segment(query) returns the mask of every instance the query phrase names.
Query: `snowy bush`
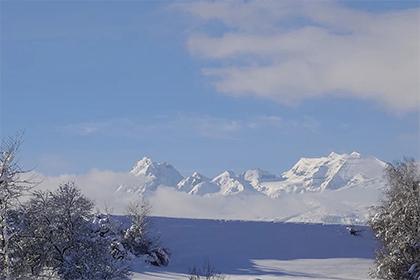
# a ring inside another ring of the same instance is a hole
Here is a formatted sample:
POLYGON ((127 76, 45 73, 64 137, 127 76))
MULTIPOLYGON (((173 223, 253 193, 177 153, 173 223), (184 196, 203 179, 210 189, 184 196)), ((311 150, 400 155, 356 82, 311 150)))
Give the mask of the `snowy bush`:
POLYGON ((158 247, 153 249, 148 252, 148 255, 147 262, 155 266, 166 266, 169 264, 170 256, 168 249, 160 247, 158 247))
POLYGON ((370 220, 370 224, 376 236, 382 244, 382 248, 377 252, 376 267, 372 274, 375 277, 382 279, 389 279, 396 280, 403 279, 420 280, 420 179, 419 164, 411 160, 405 160, 394 165, 389 164, 386 170, 389 187, 386 193, 386 198, 381 205, 376 208, 376 212, 370 220))
POLYGON ((123 260, 128 258, 127 250, 124 247, 122 243, 122 238, 123 232, 121 229, 121 225, 113 221, 112 217, 108 214, 97 213, 94 218, 93 223, 94 232, 98 234, 103 238, 107 239, 110 245, 110 251, 113 258, 119 260, 123 260))
POLYGON ((142 256, 146 256, 146 262, 147 262, 155 266, 167 266, 169 263, 169 259, 170 255, 168 249, 159 246, 158 240, 150 236, 149 229, 149 221, 148 217, 150 212, 150 206, 145 200, 130 203, 127 208, 128 215, 131 220, 131 226, 124 231, 123 237, 121 242, 126 250, 127 250, 136 257, 142 256))
POLYGON ((122 239, 122 243, 125 248, 130 251, 133 255, 138 257, 139 256, 147 254, 149 251, 152 243, 151 242, 145 235, 142 228, 137 225, 133 224, 127 229, 126 229, 122 239))

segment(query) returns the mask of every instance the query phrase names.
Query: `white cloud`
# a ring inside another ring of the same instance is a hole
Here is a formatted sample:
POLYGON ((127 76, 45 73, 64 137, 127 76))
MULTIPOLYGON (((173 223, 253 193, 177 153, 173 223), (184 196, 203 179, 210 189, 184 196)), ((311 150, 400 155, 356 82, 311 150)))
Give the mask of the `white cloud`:
POLYGON ((115 213, 124 213, 126 206, 128 202, 139 198, 138 197, 119 195, 114 191, 121 185, 134 187, 143 182, 128 172, 118 172, 106 170, 100 170, 94 169, 84 174, 65 174, 57 176, 47 176, 43 174, 33 172, 30 174, 31 178, 36 178, 31 181, 40 182, 36 189, 41 190, 54 190, 61 184, 69 182, 75 182, 76 184, 86 196, 93 200, 98 208, 102 210, 106 207, 111 207, 115 213))
MULTIPOLYGON (((155 192, 146 198, 152 203, 153 215, 181 217, 207 218, 246 219, 273 219, 279 216, 279 201, 262 196, 242 197, 211 197, 193 196, 186 193, 179 192, 172 188, 168 187, 161 187, 155 192), (257 206, 244 212, 247 205, 254 205, 257 206)), ((57 176, 48 176, 38 173, 32 173, 29 175, 42 183, 36 188, 39 190, 54 190, 61 184, 68 182, 74 182, 81 189, 82 193, 94 201, 99 210, 104 210, 107 206, 113 213, 120 214, 124 214, 127 204, 131 201, 142 199, 139 194, 133 193, 115 192, 118 187, 122 185, 128 188, 134 188, 139 186, 144 183, 141 178, 134 176, 127 172, 119 172, 95 169, 83 174, 68 174, 57 176)), ((283 208, 282 215, 286 216, 294 214, 296 210, 293 206, 288 211, 287 206, 297 202, 292 199, 282 201, 283 208)), ((300 211, 306 210, 305 206, 300 206, 300 211)))
MULTIPOLYGON (((360 213, 362 218, 367 213, 366 209, 378 201, 380 192, 373 188, 349 189, 337 192, 312 193, 300 194, 288 194, 276 199, 260 195, 240 196, 197 196, 177 191, 171 187, 160 187, 147 198, 152 207, 152 215, 173 217, 224 219, 261 220, 269 220, 286 221, 310 215, 314 222, 319 222, 323 216, 334 215, 345 216, 360 213)), ((129 202, 142 199, 140 195, 135 193, 114 192, 121 185, 131 188, 143 184, 142 179, 127 172, 119 172, 99 170, 93 170, 87 173, 78 175, 45 176, 38 173, 31 173, 31 177, 41 181, 38 190, 55 190, 60 184, 72 181, 81 189, 82 193, 94 201, 98 210, 102 211, 107 210, 115 214, 125 214, 129 202)))
POLYGON ((249 95, 272 99, 285 104, 295 103, 305 99, 332 95, 351 97, 376 101, 394 111, 408 111, 418 109, 420 100, 420 9, 416 9, 371 13, 344 7, 333 2, 289 1, 227 1, 223 2, 195 2, 176 6, 206 22, 215 21, 223 23, 226 28, 225 33, 217 37, 201 32, 192 33, 187 42, 187 47, 193 55, 218 62, 220 66, 204 67, 203 74, 214 78, 217 91, 236 96, 249 95))

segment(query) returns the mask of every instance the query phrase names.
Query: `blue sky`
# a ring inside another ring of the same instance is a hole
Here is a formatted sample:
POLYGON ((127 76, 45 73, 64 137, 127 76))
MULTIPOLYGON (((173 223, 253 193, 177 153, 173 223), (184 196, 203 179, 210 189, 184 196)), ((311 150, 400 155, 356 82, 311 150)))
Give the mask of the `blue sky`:
POLYGON ((228 168, 238 171, 257 166, 277 173, 288 168, 300 157, 325 155, 332 151, 341 152, 357 151, 389 161, 400 159, 404 156, 420 158, 419 90, 419 9, 417 1, 290 2, 286 1, 186 2, 123 1, 113 2, 85 1, 1 1, 1 136, 6 137, 24 129, 25 137, 21 158, 23 164, 47 174, 82 173, 94 168, 127 171, 136 160, 146 155, 158 160, 171 162, 185 175, 195 170, 211 175, 228 168))

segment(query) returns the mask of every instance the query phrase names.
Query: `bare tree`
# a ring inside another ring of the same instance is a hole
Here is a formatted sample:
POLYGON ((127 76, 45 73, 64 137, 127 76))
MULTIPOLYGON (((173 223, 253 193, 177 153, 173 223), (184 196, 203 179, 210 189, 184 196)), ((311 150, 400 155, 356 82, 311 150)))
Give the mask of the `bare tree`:
POLYGON ((3 140, 0 147, 0 277, 5 279, 10 278, 10 265, 11 260, 9 256, 10 244, 17 232, 11 225, 10 215, 20 204, 20 198, 33 187, 33 183, 32 183, 23 177, 28 172, 21 168, 16 158, 21 144, 21 137, 16 137, 3 140))
POLYGON ((419 164, 413 160, 405 160, 394 164, 389 164, 386 171, 388 182, 388 189, 386 193, 385 199, 380 206, 376 208, 376 214, 370 219, 370 224, 377 237, 382 245, 381 249, 377 252, 376 267, 372 274, 381 279, 391 279, 396 280, 405 279, 420 280, 420 179, 419 164))
POLYGON ((147 261, 151 264, 157 266, 166 266, 169 262, 169 253, 168 249, 164 248, 159 245, 159 241, 157 237, 152 238, 150 232, 149 216, 151 207, 145 199, 129 203, 127 210, 128 215, 131 219, 131 226, 125 230, 122 241, 123 246, 134 256, 147 255, 148 257, 147 261))
POLYGON ((148 234, 149 224, 149 216, 151 211, 151 207, 149 203, 144 199, 140 200, 138 200, 130 202, 127 207, 127 213, 131 219, 132 224, 137 226, 142 229, 143 234, 148 234))
POLYGON ((144 255, 148 253, 153 242, 149 238, 149 223, 148 216, 150 212, 150 205, 144 200, 138 201, 130 202, 127 207, 127 213, 131 220, 131 225, 125 232, 123 239, 123 244, 126 249, 130 251, 133 255, 137 256, 144 255))

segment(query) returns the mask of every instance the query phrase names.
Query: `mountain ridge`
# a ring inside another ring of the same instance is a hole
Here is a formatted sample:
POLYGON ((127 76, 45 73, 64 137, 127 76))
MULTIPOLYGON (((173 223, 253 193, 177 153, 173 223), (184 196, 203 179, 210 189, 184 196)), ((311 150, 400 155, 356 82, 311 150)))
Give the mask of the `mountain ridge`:
POLYGON ((139 179, 139 184, 134 190, 120 187, 118 191, 126 191, 140 193, 154 192, 160 186, 173 187, 175 190, 193 195, 219 195, 226 196, 259 194, 275 198, 287 193, 298 193, 331 191, 360 186, 379 186, 384 184, 383 173, 386 163, 372 156, 363 156, 356 151, 349 154, 340 154, 333 152, 327 156, 319 157, 302 157, 288 170, 276 175, 258 168, 250 169, 238 174, 230 170, 226 170, 211 178, 196 172, 189 176, 185 177, 173 166, 166 162, 157 162, 148 157, 144 157, 135 163, 130 173, 139 179))

